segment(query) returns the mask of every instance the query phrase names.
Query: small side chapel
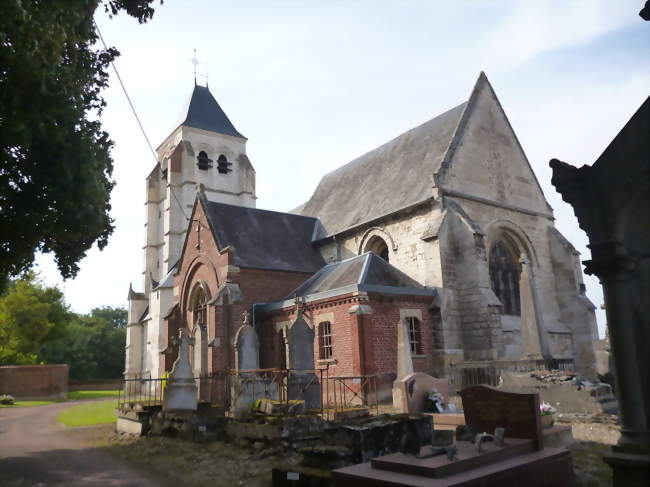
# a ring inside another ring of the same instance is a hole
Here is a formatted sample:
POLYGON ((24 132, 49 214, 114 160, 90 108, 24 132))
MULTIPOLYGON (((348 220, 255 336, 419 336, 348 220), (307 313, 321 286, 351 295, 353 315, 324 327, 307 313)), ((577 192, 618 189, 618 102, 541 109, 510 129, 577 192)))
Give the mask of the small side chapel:
POLYGON ((349 376, 380 374, 396 379, 400 333, 407 337, 415 371, 443 377, 450 363, 563 359, 574 362, 577 372, 590 379, 595 376, 595 343, 598 338, 593 304, 586 297, 577 250, 555 229, 553 213, 517 138, 485 74, 481 73, 467 101, 325 175, 309 200, 291 213, 255 209, 255 171, 246 154, 246 138, 236 129, 207 88, 196 85, 176 127, 157 149, 158 161, 147 178, 143 292, 130 289, 125 378, 159 378, 170 370, 176 357, 171 340, 184 327, 194 339, 190 358, 197 378, 233 369, 262 368, 328 368, 330 375, 349 376), (259 351, 255 360, 243 360, 239 349, 243 327, 259 351), (299 323, 306 329, 299 344, 290 331, 299 323))

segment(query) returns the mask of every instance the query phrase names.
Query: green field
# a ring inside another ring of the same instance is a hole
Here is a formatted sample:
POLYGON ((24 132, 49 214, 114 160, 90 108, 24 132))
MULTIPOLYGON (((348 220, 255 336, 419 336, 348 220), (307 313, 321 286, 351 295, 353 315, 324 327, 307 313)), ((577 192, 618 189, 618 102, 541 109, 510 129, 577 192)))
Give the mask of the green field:
POLYGON ((110 390, 96 391, 75 391, 69 392, 67 396, 69 400, 99 399, 104 398, 110 398, 117 397, 120 391, 118 390, 110 390))
POLYGON ((63 411, 58 415, 57 420, 67 426, 85 426, 112 423, 116 421, 115 410, 117 406, 117 399, 110 401, 102 401, 90 402, 73 406, 63 411))
POLYGON ((118 390, 105 390, 101 391, 72 391, 67 394, 67 399, 60 398, 47 400, 25 401, 17 400, 14 405, 0 405, 0 408, 21 407, 26 407, 39 406, 63 402, 67 400, 86 400, 95 399, 114 398, 118 396, 119 392, 118 390))

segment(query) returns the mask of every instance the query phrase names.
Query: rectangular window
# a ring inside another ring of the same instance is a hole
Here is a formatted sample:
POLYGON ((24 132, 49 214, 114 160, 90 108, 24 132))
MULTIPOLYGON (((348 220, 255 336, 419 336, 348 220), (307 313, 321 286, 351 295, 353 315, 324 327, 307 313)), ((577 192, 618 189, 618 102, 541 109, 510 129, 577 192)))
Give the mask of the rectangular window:
POLYGON ((332 356, 332 341, 331 324, 328 320, 320 323, 318 327, 319 337, 319 359, 330 359, 332 356))
POLYGON ((406 317, 406 323, 411 351, 412 355, 423 355, 423 349, 421 339, 421 335, 420 322, 417 318, 413 317, 406 317))

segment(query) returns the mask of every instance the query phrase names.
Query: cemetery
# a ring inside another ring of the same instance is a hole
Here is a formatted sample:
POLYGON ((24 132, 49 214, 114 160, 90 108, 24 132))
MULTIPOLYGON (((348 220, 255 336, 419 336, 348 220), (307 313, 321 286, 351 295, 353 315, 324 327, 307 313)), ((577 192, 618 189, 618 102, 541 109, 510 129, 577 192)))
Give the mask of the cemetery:
MULTIPOLYGON (((174 342, 179 350, 170 375, 165 380, 127 384, 119 400, 117 429, 125 434, 169 437, 200 443, 216 441, 251 447, 262 452, 292 452, 294 463, 284 466, 279 461, 272 470, 273 483, 278 486, 305 485, 339 486, 352 485, 483 485, 488 481, 516 485, 517 479, 535 477, 539 486, 573 485, 574 476, 571 455, 567 447, 573 443, 570 426, 553 424, 549 411, 556 409, 540 400, 540 393, 506 392, 499 388, 481 385, 454 390, 449 379, 439 379, 413 370, 413 357, 406 332, 398 345, 398 371, 403 378, 393 384, 392 401, 379 401, 374 378, 331 378, 321 369, 313 369, 312 352, 297 354, 294 363, 311 368, 278 370, 238 369, 221 380, 201 380, 193 377, 190 361, 191 339, 183 328, 174 342)), ((253 328, 238 334, 236 353, 239 364, 257 365, 259 351, 253 328)), ((301 327, 300 316, 288 331, 295 341, 309 330, 301 327)))

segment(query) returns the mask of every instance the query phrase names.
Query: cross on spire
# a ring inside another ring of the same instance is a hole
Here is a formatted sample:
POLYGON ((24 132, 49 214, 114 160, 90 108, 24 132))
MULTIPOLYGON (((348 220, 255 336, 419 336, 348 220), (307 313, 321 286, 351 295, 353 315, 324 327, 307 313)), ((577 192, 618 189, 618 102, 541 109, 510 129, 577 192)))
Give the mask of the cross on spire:
POLYGON ((197 83, 197 65, 200 64, 200 63, 197 58, 196 53, 196 49, 193 49, 193 57, 191 60, 191 61, 194 66, 194 78, 195 86, 197 83))

